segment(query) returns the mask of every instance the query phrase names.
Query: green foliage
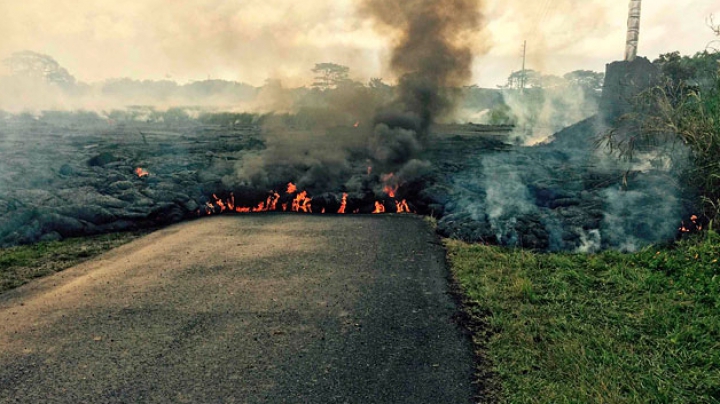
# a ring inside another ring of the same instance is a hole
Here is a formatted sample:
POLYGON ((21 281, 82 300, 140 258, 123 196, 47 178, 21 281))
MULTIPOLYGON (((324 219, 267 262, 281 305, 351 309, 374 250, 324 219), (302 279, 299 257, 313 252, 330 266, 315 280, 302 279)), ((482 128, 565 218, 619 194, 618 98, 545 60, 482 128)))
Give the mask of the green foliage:
POLYGON ((52 274, 70 267, 141 236, 145 232, 125 232, 93 237, 67 239, 62 241, 44 242, 31 245, 0 249, 0 293, 22 285, 36 278, 52 274))
POLYGON ((516 89, 527 88, 525 87, 535 88, 542 87, 542 74, 539 72, 531 69, 527 69, 524 71, 516 71, 512 72, 508 78, 507 84, 504 88, 516 89))
POLYGON ((168 125, 178 125, 187 124, 191 119, 189 115, 183 108, 176 108, 170 108, 164 112, 158 112, 156 119, 161 120, 168 125))
POLYGON ((555 88, 578 87, 583 89, 587 95, 598 95, 602 88, 604 77, 604 73, 596 72, 588 70, 578 70, 567 73, 561 77, 553 75, 546 75, 534 70, 529 69, 524 71, 518 71, 512 72, 508 78, 507 84, 505 88, 513 89, 528 88, 541 88, 550 89, 555 88))
POLYGON ((718 63, 720 60, 720 53, 710 51, 697 52, 693 57, 685 56, 681 56, 678 51, 662 54, 653 63, 659 67, 666 78, 677 85, 707 85, 712 83, 717 77, 718 63))
POLYGON ((493 125, 516 125, 517 119, 513 114, 511 109, 505 104, 501 104, 490 110, 488 120, 488 124, 493 125))
POLYGON ((716 229, 720 226, 720 78, 718 74, 720 54, 699 53, 692 57, 680 57, 679 52, 664 54, 656 61, 664 75, 664 82, 641 93, 633 100, 633 112, 622 117, 614 130, 603 138, 606 144, 623 158, 630 159, 640 150, 656 150, 668 155, 673 153, 678 143, 688 146, 691 163, 683 176, 686 187, 699 195, 698 209, 705 221, 713 223, 716 229))
POLYGON ((315 88, 322 90, 326 90, 336 88, 344 82, 348 81, 349 67, 333 63, 318 63, 311 71, 316 74, 315 81, 312 86, 315 88))
POLYGON ((10 68, 14 75, 27 78, 38 79, 67 88, 76 85, 76 79, 51 56, 30 51, 15 52, 9 57, 3 60, 3 63, 10 68))
POLYGON ((599 95, 602 89, 604 78, 604 73, 587 70, 577 70, 566 74, 562 77, 567 81, 583 89, 586 95, 599 95))
POLYGON ((541 254, 447 241, 447 245, 452 271, 469 300, 470 315, 484 320, 488 328, 476 331, 475 342, 484 347, 483 355, 490 358, 503 388, 503 403, 720 403, 720 277, 720 236, 711 231, 702 238, 682 242, 671 248, 649 248, 631 256, 609 251, 597 255, 541 254))

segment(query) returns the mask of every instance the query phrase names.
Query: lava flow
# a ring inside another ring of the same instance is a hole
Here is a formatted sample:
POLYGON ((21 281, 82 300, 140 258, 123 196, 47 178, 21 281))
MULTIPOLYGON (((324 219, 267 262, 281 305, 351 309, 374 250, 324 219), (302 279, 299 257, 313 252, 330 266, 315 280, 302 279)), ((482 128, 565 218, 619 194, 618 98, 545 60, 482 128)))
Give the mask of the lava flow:
POLYGON ((226 197, 221 197, 216 194, 212 194, 212 200, 207 202, 202 208, 197 211, 198 215, 207 215, 229 213, 287 212, 306 213, 317 213, 321 214, 328 213, 345 214, 351 211, 353 213, 371 213, 375 214, 388 213, 415 213, 406 200, 396 200, 395 196, 399 185, 385 185, 383 193, 390 199, 377 200, 372 204, 368 206, 364 199, 357 199, 350 201, 348 193, 343 193, 341 198, 335 197, 334 202, 331 197, 327 197, 318 202, 314 201, 307 191, 298 189, 294 183, 289 182, 283 195, 275 191, 268 192, 267 198, 252 207, 238 206, 234 193, 229 193, 226 197))
POLYGON ((135 174, 140 178, 146 177, 149 176, 149 172, 146 170, 140 167, 137 167, 134 171, 135 174))
POLYGON ((698 216, 693 214, 690 218, 690 223, 686 224, 683 220, 681 223, 681 227, 678 230, 682 233, 694 233, 699 232, 703 230, 703 226, 698 221, 698 216))

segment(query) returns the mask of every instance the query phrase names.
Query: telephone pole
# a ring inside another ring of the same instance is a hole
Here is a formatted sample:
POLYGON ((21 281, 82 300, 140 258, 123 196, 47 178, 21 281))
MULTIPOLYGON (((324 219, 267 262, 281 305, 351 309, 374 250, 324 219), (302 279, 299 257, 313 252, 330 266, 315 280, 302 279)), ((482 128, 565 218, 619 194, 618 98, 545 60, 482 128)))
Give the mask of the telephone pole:
POLYGON ((636 58, 637 54, 640 27, 641 9, 641 0, 631 0, 629 5, 628 28, 626 44, 625 61, 631 62, 636 58))
POLYGON ((521 90, 523 93, 525 88, 526 82, 526 58, 527 42, 525 39, 523 46, 523 56, 522 65, 521 86, 521 90))

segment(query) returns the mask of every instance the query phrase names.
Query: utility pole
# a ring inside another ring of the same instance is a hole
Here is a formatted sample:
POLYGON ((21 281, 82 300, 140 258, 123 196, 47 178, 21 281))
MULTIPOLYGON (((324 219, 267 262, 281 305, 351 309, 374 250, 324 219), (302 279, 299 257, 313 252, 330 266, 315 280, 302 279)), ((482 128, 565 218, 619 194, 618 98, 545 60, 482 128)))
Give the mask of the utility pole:
POLYGON ((628 27, 625 57, 625 61, 631 62, 636 58, 637 54, 640 27, 641 9, 641 0, 631 0, 629 6, 628 27))
POLYGON ((525 87, 526 83, 526 56, 527 44, 527 40, 525 40, 523 46, 523 58, 522 65, 521 86, 521 92, 524 92, 525 87))

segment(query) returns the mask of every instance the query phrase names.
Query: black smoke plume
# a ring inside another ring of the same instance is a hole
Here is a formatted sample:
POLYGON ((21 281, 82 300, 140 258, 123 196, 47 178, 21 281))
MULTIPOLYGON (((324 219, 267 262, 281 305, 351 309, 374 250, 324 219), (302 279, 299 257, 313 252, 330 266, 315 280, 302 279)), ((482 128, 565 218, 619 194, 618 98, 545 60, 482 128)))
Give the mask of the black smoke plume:
POLYGON ((350 133, 333 132, 326 127, 318 126, 300 142, 290 139, 299 137, 289 129, 278 126, 263 128, 268 149, 240 164, 237 168, 239 184, 261 187, 271 187, 283 182, 295 181, 304 189, 327 192, 365 192, 361 190, 383 188, 367 184, 367 167, 371 165, 379 180, 383 174, 408 174, 409 178, 394 177, 400 183, 412 181, 427 171, 427 163, 420 164, 418 159, 426 143, 431 124, 453 110, 457 92, 472 78, 473 41, 482 28, 481 5, 477 0, 454 0, 441 2, 428 0, 400 1, 362 0, 359 7, 360 14, 372 20, 378 30, 392 40, 389 65, 397 80, 393 100, 375 100, 374 112, 364 116, 358 112, 363 106, 366 112, 368 103, 358 95, 362 92, 351 91, 341 100, 334 100, 329 107, 335 116, 357 114, 361 126, 350 133), (333 186, 321 190, 320 185, 333 186), (337 110, 345 106, 348 110, 337 110))
POLYGON ((456 90, 468 82, 472 75, 473 47, 471 41, 482 28, 481 4, 476 0, 451 0, 447 1, 425 0, 364 0, 360 8, 361 12, 373 19, 381 30, 392 32, 396 37, 390 62, 393 72, 399 76, 398 95, 395 107, 404 114, 405 118, 398 118, 395 114, 384 112, 377 117, 376 121, 392 127, 415 130, 420 138, 424 139, 430 126, 436 118, 452 111, 456 90))

